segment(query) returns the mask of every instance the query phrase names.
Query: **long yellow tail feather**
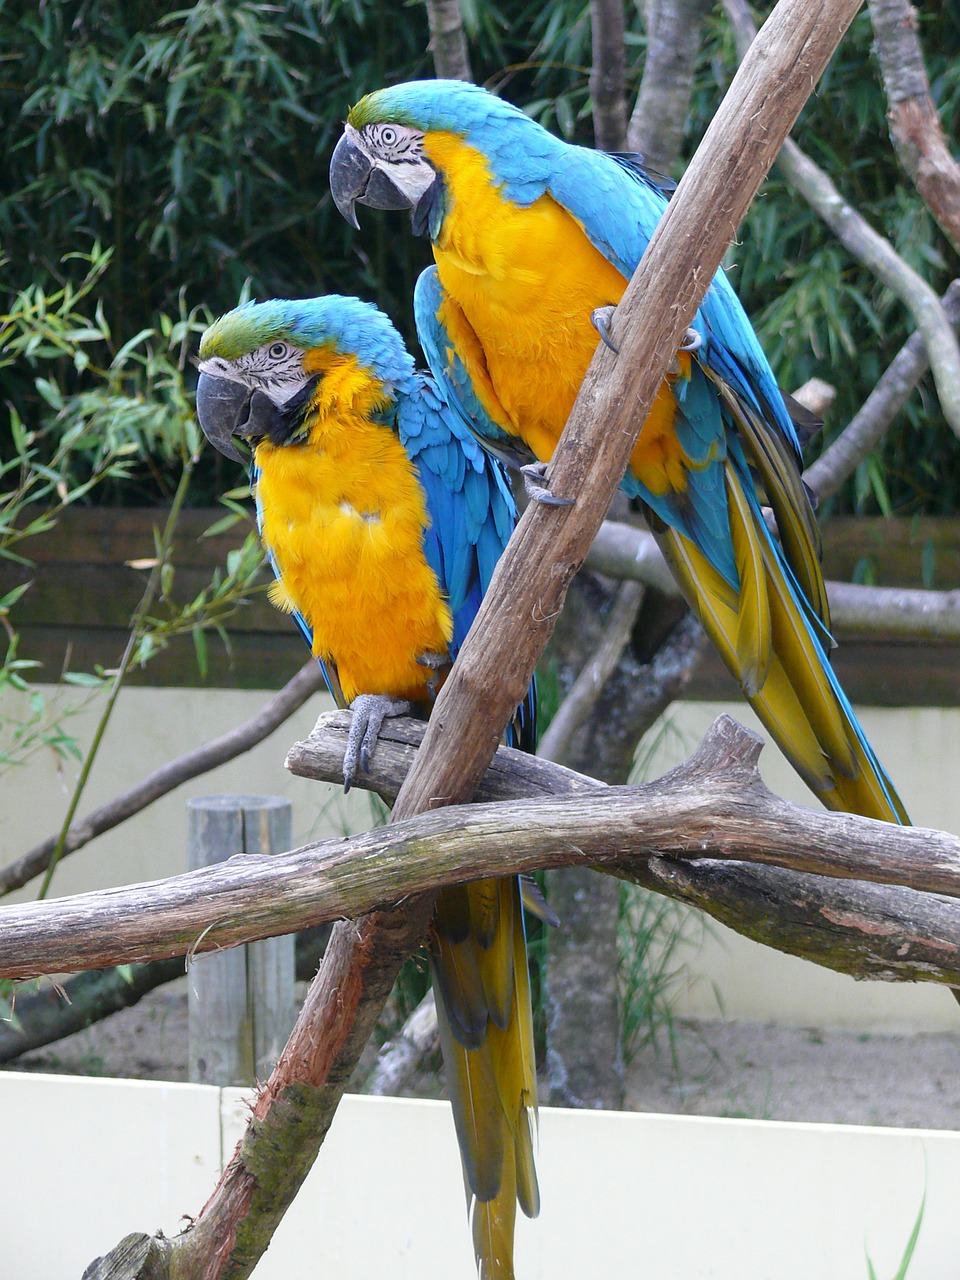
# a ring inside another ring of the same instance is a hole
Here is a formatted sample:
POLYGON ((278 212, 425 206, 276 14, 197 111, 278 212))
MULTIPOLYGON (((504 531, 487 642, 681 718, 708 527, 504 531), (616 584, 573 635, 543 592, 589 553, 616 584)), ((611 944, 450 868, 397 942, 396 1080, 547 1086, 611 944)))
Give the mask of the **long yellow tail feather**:
POLYGON ((518 879, 483 880, 466 886, 471 928, 462 937, 463 898, 450 902, 452 920, 447 920, 448 891, 439 894, 431 949, 442 1049, 467 1188, 479 1274, 485 1280, 514 1280, 513 1239, 517 1202, 528 1217, 540 1211, 534 1160, 532 1119, 536 1106, 536 1073, 529 978, 518 879), (482 1028, 476 1018, 482 1008, 482 1028))

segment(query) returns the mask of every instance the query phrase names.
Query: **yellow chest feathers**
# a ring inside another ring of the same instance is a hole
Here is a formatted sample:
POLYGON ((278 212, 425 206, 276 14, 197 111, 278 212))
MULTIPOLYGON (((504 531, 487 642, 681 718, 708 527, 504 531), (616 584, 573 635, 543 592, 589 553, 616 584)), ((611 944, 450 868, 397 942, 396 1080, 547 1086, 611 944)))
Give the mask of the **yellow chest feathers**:
POLYGON ((546 194, 525 209, 505 199, 495 186, 485 157, 452 134, 428 133, 424 149, 445 177, 449 207, 434 253, 444 291, 460 309, 479 342, 490 383, 499 402, 500 412, 492 414, 502 427, 524 437, 540 457, 551 455, 599 338, 589 319, 593 308, 619 302, 627 281, 592 245, 577 220, 546 194))
POLYGON ((429 522, 422 490, 405 451, 392 431, 341 405, 335 413, 317 416, 306 443, 276 447, 264 441, 256 449, 263 540, 280 574, 273 602, 301 613, 313 630, 315 655, 335 663, 348 701, 361 693, 381 693, 424 700, 428 670, 416 662, 417 654, 446 651, 452 632, 451 615, 423 551, 423 533, 429 522))

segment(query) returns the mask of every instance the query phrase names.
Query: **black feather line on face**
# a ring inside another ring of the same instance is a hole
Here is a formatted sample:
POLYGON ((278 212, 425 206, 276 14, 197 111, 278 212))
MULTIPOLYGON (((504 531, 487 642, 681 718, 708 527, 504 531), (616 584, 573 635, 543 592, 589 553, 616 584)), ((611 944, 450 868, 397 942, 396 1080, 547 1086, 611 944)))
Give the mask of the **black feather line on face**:
POLYGON ((292 442, 302 433, 307 409, 321 378, 318 374, 312 378, 296 393, 279 407, 260 389, 253 391, 248 402, 248 413, 245 423, 239 424, 235 433, 251 441, 269 440, 272 445, 279 447, 292 442))
POLYGON ((438 170, 433 180, 412 210, 411 219, 413 235, 436 237, 443 221, 445 210, 445 188, 442 176, 438 170))

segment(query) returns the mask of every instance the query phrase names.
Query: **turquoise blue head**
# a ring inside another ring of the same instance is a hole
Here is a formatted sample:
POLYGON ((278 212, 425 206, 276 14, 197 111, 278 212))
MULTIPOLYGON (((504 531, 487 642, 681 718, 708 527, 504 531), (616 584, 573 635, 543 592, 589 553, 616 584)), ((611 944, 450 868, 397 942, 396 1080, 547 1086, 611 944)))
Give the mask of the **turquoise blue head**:
POLYGON ((277 444, 296 440, 302 432, 304 413, 322 376, 320 354, 350 356, 380 384, 388 398, 407 392, 414 383, 414 362, 391 321, 373 305, 352 297, 329 295, 311 299, 249 302, 227 313, 207 328, 200 341, 197 410, 203 432, 225 456, 243 460, 232 440, 237 436, 253 442, 266 438, 277 444))
POLYGON ((367 94, 350 110, 344 133, 333 154, 330 172, 331 192, 339 211, 356 227, 356 203, 383 209, 411 209, 415 233, 437 235, 444 216, 446 174, 429 146, 430 134, 453 134, 486 156, 494 181, 513 199, 525 204, 541 195, 565 145, 517 108, 476 85, 454 80, 410 81, 367 94))

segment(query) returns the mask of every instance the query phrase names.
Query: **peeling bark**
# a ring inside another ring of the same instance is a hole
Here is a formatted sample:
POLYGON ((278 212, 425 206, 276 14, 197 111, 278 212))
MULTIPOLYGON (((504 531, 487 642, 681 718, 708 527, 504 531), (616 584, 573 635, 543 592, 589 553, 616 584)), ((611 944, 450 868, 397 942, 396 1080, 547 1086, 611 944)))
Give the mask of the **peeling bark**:
POLYGON ((430 50, 433 56, 435 71, 438 78, 460 79, 466 81, 472 80, 466 37, 460 4, 460 0, 426 0, 430 38, 430 50))
POLYGON ((712 0, 652 0, 646 14, 648 37, 646 60, 638 97, 627 129, 627 145, 629 150, 640 153, 651 168, 668 176, 679 159, 692 91, 696 61, 700 46, 702 23, 712 0))
POLYGON ((900 162, 936 221, 955 249, 960 253, 960 168, 950 150, 932 98, 922 50, 917 32, 917 15, 909 0, 870 0, 869 7, 888 105, 888 120, 891 139, 900 162))

